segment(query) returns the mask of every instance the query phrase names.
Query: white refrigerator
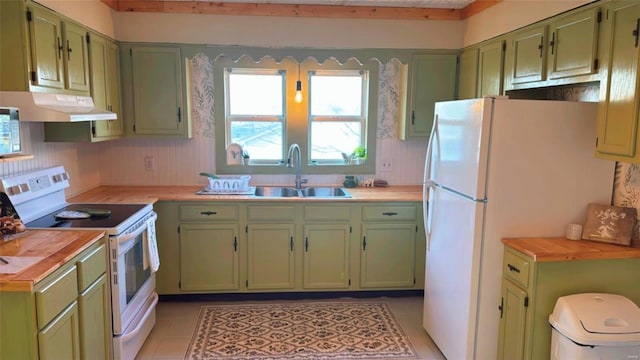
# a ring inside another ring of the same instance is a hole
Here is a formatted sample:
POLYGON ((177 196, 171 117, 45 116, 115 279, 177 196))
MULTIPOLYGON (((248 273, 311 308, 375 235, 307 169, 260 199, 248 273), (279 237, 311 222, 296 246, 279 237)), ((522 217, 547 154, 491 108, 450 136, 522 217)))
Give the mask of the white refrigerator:
POLYGON ((448 360, 484 359, 497 359, 500 313, 503 237, 563 236, 566 223, 583 223, 589 202, 611 204, 615 162, 595 158, 597 103, 527 100, 513 100, 499 97, 442 102, 436 104, 433 130, 429 142, 425 167, 424 198, 425 225, 427 241, 423 326, 448 360))

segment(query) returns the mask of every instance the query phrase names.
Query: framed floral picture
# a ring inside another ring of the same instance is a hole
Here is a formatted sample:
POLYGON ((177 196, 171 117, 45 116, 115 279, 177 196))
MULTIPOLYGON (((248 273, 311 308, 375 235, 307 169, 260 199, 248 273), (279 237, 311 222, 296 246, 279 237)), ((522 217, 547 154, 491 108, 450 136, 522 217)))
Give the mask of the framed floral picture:
POLYGON ((631 242, 631 237, 636 217, 636 209, 632 208, 595 204, 589 204, 586 221, 583 233, 583 239, 625 245, 629 246, 631 242))

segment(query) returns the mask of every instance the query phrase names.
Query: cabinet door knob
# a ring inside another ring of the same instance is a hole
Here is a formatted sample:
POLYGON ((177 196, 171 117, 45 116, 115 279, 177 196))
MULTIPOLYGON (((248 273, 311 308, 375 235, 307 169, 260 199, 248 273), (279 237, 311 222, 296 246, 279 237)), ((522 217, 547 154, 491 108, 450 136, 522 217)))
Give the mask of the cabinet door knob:
POLYGON ((637 48, 639 44, 640 28, 640 18, 638 18, 636 23, 636 27, 632 32, 632 36, 634 37, 635 41, 635 47, 637 48))

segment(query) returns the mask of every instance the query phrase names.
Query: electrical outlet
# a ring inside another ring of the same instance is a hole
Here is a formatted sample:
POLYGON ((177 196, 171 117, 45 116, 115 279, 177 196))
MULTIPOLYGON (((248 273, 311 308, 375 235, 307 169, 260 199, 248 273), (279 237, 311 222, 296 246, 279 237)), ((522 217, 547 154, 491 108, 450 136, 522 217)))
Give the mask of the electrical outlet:
POLYGON ((150 156, 146 156, 144 159, 144 163, 145 171, 154 171, 155 169, 155 163, 154 158, 150 156))
POLYGON ((393 170, 393 166, 391 160, 383 160, 382 162, 381 171, 391 171, 393 170))

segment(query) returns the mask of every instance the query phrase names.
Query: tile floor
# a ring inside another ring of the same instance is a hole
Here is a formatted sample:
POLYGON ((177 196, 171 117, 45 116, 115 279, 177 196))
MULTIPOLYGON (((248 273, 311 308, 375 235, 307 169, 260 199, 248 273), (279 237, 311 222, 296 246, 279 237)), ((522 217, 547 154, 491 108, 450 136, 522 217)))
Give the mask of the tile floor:
MULTIPOLYGON (((224 301, 208 302, 193 301, 185 302, 161 301, 157 307, 157 316, 156 325, 135 360, 183 360, 196 324, 201 306, 206 305, 229 303, 224 301)), ((359 301, 363 302, 382 301, 389 303, 394 316, 404 331, 409 337, 421 359, 434 360, 444 360, 444 358, 422 327, 422 297, 380 297, 378 298, 341 298, 320 300, 316 299, 310 300, 278 300, 278 302, 293 301, 359 301)), ((260 301, 252 300, 245 303, 254 303, 260 301)))

